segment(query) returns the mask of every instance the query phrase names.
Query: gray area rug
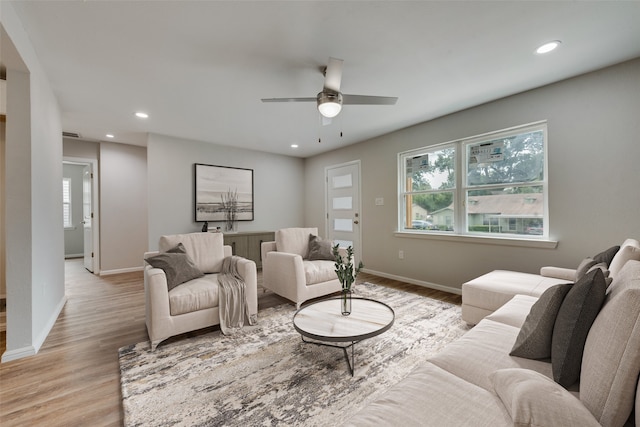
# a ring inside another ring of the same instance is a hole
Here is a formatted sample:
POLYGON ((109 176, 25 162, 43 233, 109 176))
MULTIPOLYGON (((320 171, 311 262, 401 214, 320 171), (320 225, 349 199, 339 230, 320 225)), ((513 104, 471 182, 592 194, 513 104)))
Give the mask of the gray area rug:
POLYGON ((159 346, 155 352, 150 352, 148 341, 121 348, 119 354, 125 426, 288 426, 293 425, 316 426, 338 425, 407 375, 411 370, 467 331, 469 327, 460 319, 460 308, 455 305, 376 285, 365 283, 356 287, 353 295, 379 300, 392 307, 396 315, 395 322, 389 331, 357 344, 355 348, 355 376, 351 378, 342 350, 303 343, 291 324, 295 306, 287 304, 260 311, 258 325, 245 328, 237 335, 225 336, 217 331, 159 346))

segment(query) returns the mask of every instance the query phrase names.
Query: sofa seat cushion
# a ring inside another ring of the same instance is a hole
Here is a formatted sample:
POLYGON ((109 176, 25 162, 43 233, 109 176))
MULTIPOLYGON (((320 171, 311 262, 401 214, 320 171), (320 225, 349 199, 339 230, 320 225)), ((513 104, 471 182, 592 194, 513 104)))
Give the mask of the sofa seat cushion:
POLYGON ((554 285, 567 283, 568 280, 542 276, 535 274, 501 270, 495 270, 463 284, 462 288, 463 304, 469 305, 493 311, 497 309, 503 305, 515 295, 519 294, 539 297, 545 290, 554 285))
POLYGON ((217 274, 208 274, 203 277, 189 281, 178 286, 169 292, 170 315, 174 316, 211 308, 218 307, 219 303, 217 274))
POLYGON ((510 301, 486 317, 488 319, 518 328, 521 328, 534 304, 538 301, 537 297, 525 295, 515 295, 510 301))
POLYGON ((337 275, 335 271, 335 264, 333 261, 319 260, 311 261, 307 260, 303 260, 303 265, 304 267, 306 284, 311 285, 337 279, 337 275))
POLYGON ((429 363, 412 371, 407 377, 386 391, 378 398, 348 420, 345 426, 464 426, 487 427, 514 426, 504 406, 497 396, 491 392, 475 386, 429 363))
POLYGON ((502 401, 510 415, 514 426, 566 426, 599 427, 600 425, 588 409, 574 396, 557 383, 537 372, 524 369, 500 369, 490 375, 495 391, 502 401))
POLYGON ((552 374, 551 364, 547 361, 526 359, 509 355, 521 328, 484 318, 481 322, 459 339, 451 343, 441 352, 429 359, 430 362, 460 378, 487 390, 493 390, 493 386, 489 378, 490 374, 498 369, 511 368, 523 368, 533 370, 551 378, 552 374))

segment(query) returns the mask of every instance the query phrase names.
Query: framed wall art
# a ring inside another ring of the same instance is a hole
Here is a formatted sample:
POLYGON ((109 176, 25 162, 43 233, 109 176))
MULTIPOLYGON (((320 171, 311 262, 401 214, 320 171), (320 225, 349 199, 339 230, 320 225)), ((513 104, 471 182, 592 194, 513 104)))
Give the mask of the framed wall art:
POLYGON ((195 200, 195 222, 224 221, 229 224, 238 221, 254 221, 253 174, 253 170, 233 167, 199 164, 194 164, 195 200))

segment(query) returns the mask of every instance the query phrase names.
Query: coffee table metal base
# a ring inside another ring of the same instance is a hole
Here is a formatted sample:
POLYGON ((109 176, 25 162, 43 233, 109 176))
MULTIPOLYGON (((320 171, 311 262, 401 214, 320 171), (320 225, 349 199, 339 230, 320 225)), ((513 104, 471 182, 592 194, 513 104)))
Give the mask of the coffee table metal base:
POLYGON ((322 342, 305 340, 305 336, 301 336, 301 338, 304 343, 336 348, 342 349, 349 369, 349 371, 352 377, 354 376, 355 361, 354 354, 354 350, 355 344, 359 341, 354 341, 350 344, 344 346, 326 343, 322 342), (351 360, 349 357, 347 348, 351 348, 351 360))

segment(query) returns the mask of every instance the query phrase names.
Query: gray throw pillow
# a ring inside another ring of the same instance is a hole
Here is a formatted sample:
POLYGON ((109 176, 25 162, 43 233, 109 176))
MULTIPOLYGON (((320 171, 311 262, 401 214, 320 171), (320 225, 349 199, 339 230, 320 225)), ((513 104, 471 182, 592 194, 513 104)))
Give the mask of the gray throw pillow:
POLYGON ((145 259, 152 267, 162 269, 165 273, 167 281, 167 286, 169 291, 177 286, 190 280, 205 276, 195 265, 193 261, 184 251, 184 246, 180 243, 175 247, 168 250, 168 251, 145 259))
POLYGON ((606 265, 608 267, 616 254, 619 251, 620 247, 618 244, 617 246, 613 246, 602 252, 592 257, 595 262, 598 263, 604 262, 606 265))
POLYGON ((597 264, 597 262, 591 258, 589 257, 581 261, 581 262, 577 268, 574 280, 574 282, 576 282, 582 278, 587 272, 590 268, 597 264))
POLYGON ((603 271, 597 268, 586 274, 572 286, 563 301, 555 321, 552 337, 551 357, 553 377, 555 381, 566 388, 575 383, 579 378, 584 347, 588 333, 592 324, 597 316, 605 298, 606 285, 603 271))
POLYGON ((328 240, 324 240, 317 236, 311 235, 309 237, 309 251, 308 260, 325 260, 336 261, 332 251, 332 241, 328 240))
POLYGON ((552 335, 556 318, 565 297, 571 288, 572 284, 560 284, 551 287, 546 290, 533 305, 519 333, 510 355, 531 359, 542 359, 551 357, 552 335))

